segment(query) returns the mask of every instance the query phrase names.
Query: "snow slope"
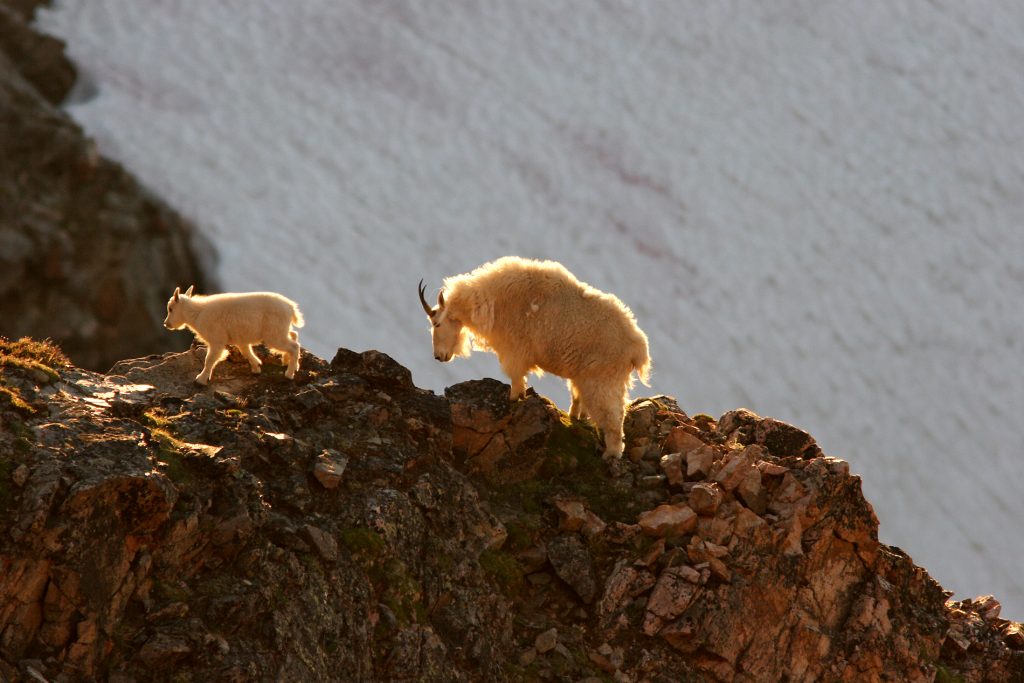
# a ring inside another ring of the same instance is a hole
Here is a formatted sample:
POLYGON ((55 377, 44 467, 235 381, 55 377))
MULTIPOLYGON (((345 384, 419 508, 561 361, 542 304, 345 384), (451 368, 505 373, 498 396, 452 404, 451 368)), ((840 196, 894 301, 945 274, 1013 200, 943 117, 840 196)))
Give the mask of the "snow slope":
MULTIPOLYGON (((435 289, 443 277, 511 253, 560 260, 582 279, 623 298, 651 339, 656 391, 673 394, 690 414, 743 406, 808 428, 827 452, 851 461, 882 521, 882 540, 902 547, 959 597, 995 592, 1008 617, 1024 619, 1021 449, 1016 421, 1024 411, 1024 5, 1012 2, 778 0, 771 2, 385 2, 350 0, 159 2, 152 0, 62 0, 37 23, 65 39, 85 78, 68 107, 101 147, 203 227, 219 251, 219 278, 229 290, 275 289, 301 302, 308 321, 301 340, 328 359, 336 347, 382 349, 413 369, 416 383, 438 390, 449 383, 500 372, 489 353, 441 366, 431 358, 427 326, 414 292, 421 276, 435 289)), ((566 408, 565 387, 546 377, 539 388, 566 408)))

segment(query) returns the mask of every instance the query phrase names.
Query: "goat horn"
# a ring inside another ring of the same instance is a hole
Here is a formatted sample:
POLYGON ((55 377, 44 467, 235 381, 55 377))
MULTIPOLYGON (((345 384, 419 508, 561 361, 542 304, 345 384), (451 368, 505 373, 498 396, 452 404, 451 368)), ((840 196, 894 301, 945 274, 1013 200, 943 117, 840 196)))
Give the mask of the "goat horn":
POLYGON ((438 308, 443 308, 445 303, 444 301, 443 290, 440 290, 438 294, 438 308))
POLYGON ((425 312, 428 316, 432 316, 433 312, 429 304, 426 302, 424 294, 426 289, 421 278, 418 289, 419 293, 419 298, 422 306, 425 312))

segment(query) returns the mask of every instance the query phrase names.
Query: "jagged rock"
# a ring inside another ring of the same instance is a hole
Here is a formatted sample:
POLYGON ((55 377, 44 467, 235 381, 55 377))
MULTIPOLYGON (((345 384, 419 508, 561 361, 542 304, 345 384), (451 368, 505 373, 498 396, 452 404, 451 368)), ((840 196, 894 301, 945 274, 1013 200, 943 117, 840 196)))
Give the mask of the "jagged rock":
POLYGON ((28 479, 30 472, 29 468, 26 465, 22 464, 17 466, 11 474, 11 480, 16 486, 20 488, 24 486, 28 479))
POLYGON ((587 511, 584 504, 580 501, 559 499, 554 501, 554 504, 559 516, 559 530, 574 532, 581 529, 587 520, 587 511))
POLYGON ((1024 626, 1018 623, 1012 623, 1005 626, 1002 632, 1004 640, 1008 646, 1015 650, 1024 650, 1024 626))
POLYGON ((538 635, 534 642, 534 647, 538 653, 543 654, 553 650, 557 644, 558 640, 558 632, 557 628, 551 628, 538 635))
POLYGON ((767 494, 765 490, 762 486, 762 475, 760 470, 756 467, 751 467, 746 473, 736 488, 735 494, 745 505, 756 513, 761 514, 765 512, 767 505, 767 494))
POLYGON ((693 602, 702 589, 692 581, 693 567, 670 567, 661 573, 647 602, 646 613, 642 628, 643 632, 650 636, 656 635, 665 623, 674 619, 685 612, 693 602))
POLYGON ((548 559, 558 576, 572 588, 584 603, 589 605, 594 599, 597 589, 597 585, 592 561, 590 555, 585 546, 576 534, 563 534, 552 539, 547 545, 547 551, 548 559))
POLYGON ((302 527, 304 537, 322 559, 327 562, 336 562, 339 555, 339 550, 337 541, 330 535, 318 527, 308 524, 302 527))
POLYGON ((717 451, 712 446, 704 446, 689 453, 686 458, 687 468, 686 474, 687 478, 691 478, 698 474, 707 475, 711 470, 714 461, 717 455, 717 451))
POLYGON ((743 445, 762 445, 774 456, 780 458, 790 457, 809 458, 820 456, 821 452, 814 439, 806 432, 784 422, 770 418, 763 418, 748 410, 742 409, 728 412, 718 419, 718 430, 743 445))
POLYGON ((697 516, 689 506, 682 504, 670 505, 666 504, 659 506, 652 510, 642 513, 639 518, 638 523, 643 533, 647 535, 659 537, 676 536, 693 531, 696 527, 697 521, 697 516))
POLYGON ((647 570, 630 566, 625 560, 621 560, 614 568, 606 581, 603 593, 597 605, 597 614, 606 625, 610 623, 612 617, 621 613, 627 606, 627 601, 647 591, 655 584, 656 578, 654 574, 647 570))
POLYGON ((512 484, 534 478, 543 466, 547 443, 553 433, 562 426, 557 408, 549 401, 531 393, 513 404, 508 398, 509 386, 490 379, 459 383, 446 389, 445 395, 451 405, 454 447, 459 455, 465 459, 469 470, 495 484, 512 484))
POLYGON ((716 484, 712 483, 699 483, 691 489, 689 497, 689 506, 699 515, 714 515, 722 501, 722 492, 716 484))
MULTIPOLYGON (((696 533, 699 537, 707 541, 720 545, 727 545, 731 537, 733 528, 729 518, 720 516, 712 517, 702 516, 697 519, 696 533)), ((723 510, 730 506, 724 506, 723 510)))
POLYGON ((725 491, 732 491, 737 488, 755 466, 759 456, 764 449, 757 446, 752 446, 742 450, 729 453, 723 460, 722 464, 712 474, 713 480, 720 484, 725 491))
POLYGON ((445 399, 411 385, 401 367, 382 354, 341 351, 332 365, 307 354, 296 381, 282 382, 269 359, 265 374, 253 376, 242 358, 227 360, 213 387, 192 385, 202 353, 190 351, 117 363, 118 377, 59 367, 54 373, 3 366, 5 387, 15 387, 28 409, 0 406, 0 678, 49 681, 154 681, 171 671, 182 680, 398 680, 441 681, 583 680, 612 676, 619 680, 806 681, 914 680, 1019 681, 1024 674, 1022 625, 1003 619, 993 596, 955 602, 901 551, 877 542, 878 521, 845 462, 813 455, 811 447, 784 447, 760 435, 792 433, 749 412, 691 420, 664 396, 633 403, 626 437, 645 454, 615 479, 603 467, 593 432, 584 423, 565 424, 553 406, 535 395, 511 405, 500 382, 459 385, 445 399), (677 429, 704 442, 678 461, 699 465, 682 480, 643 490, 642 481, 659 471, 648 455, 677 429), (349 454, 343 477, 332 490, 319 484, 312 464, 329 452, 349 454), (499 436, 503 446, 487 468, 480 459, 499 436), (637 500, 670 500, 638 517, 637 500))
POLYGON ((673 428, 662 444, 662 452, 667 454, 676 453, 680 453, 685 454, 704 446, 706 443, 693 433, 694 428, 686 426, 679 426, 673 428))
POLYGON ((428 681, 440 683, 447 682, 445 661, 448 656, 447 648, 442 640, 430 626, 413 625, 400 630, 395 638, 395 644, 388 656, 384 668, 387 680, 396 681, 428 681))
POLYGON ((603 533, 607 527, 606 523, 592 511, 587 510, 580 531, 586 539, 591 539, 603 533))
POLYGON ((313 466, 313 475, 322 486, 327 489, 335 489, 340 485, 346 467, 348 463, 348 457, 332 449, 326 449, 317 456, 313 466))
POLYGON ((682 485, 685 480, 685 475, 683 469, 685 460, 682 454, 678 452, 674 452, 661 457, 660 462, 660 466, 665 475, 667 481, 669 485, 676 486, 682 485))
POLYGON ((414 388, 410 371, 386 354, 375 350, 366 351, 360 354, 340 347, 331 362, 332 368, 354 373, 386 389, 402 391, 414 388))

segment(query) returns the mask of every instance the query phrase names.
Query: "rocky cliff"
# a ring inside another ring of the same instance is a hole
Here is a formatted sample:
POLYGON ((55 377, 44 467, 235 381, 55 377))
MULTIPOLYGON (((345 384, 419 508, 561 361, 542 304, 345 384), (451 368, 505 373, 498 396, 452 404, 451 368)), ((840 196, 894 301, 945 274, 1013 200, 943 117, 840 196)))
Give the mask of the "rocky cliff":
POLYGON ((194 229, 165 204, 141 187, 122 167, 102 157, 96 146, 58 106, 75 82, 75 70, 65 57, 61 41, 32 31, 29 22, 37 0, 0 0, 0 334, 15 337, 26 335, 54 338, 80 366, 105 370, 116 360, 157 350, 182 349, 181 340, 159 328, 165 302, 176 285, 196 284, 200 292, 209 289, 193 250, 194 229))
POLYGON ((57 350, 26 340, 0 346, 0 680, 19 681, 793 681, 1020 681, 1024 676, 1022 625, 999 619, 999 603, 991 596, 957 603, 903 552, 877 542, 878 522, 847 462, 823 455, 807 432, 739 409, 719 417, 689 416, 668 396, 636 400, 627 414, 627 456, 614 476, 601 464, 595 432, 536 394, 510 404, 506 385, 487 379, 452 386, 442 397, 414 386, 409 371, 382 353, 340 350, 330 363, 306 354, 295 382, 270 358, 256 377, 237 356, 220 365, 209 388, 193 386, 202 349, 123 361, 104 376, 66 365, 57 350))

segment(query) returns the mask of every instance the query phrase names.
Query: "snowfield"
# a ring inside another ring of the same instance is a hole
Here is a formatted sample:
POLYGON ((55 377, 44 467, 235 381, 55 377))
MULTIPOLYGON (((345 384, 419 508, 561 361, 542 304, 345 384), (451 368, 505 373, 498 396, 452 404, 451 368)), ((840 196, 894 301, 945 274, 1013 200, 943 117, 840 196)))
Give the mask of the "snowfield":
MULTIPOLYGON (((781 0, 765 3, 495 1, 430 3, 345 0, 173 2, 147 0, 61 0, 36 23, 66 40, 83 77, 66 107, 101 147, 200 226, 218 250, 218 276, 226 291, 276 290, 299 302, 308 319, 300 340, 328 360, 337 347, 382 349, 413 370, 415 382, 432 389, 484 375, 503 377, 490 353, 442 365, 432 359, 428 327, 415 293, 421 276, 435 292, 442 278, 505 254, 557 259, 583 280, 627 302, 651 340, 655 391, 675 395, 686 412, 716 415, 741 405, 810 430, 827 453, 849 460, 882 521, 881 540, 901 547, 959 598, 994 592, 1007 618, 1024 619, 1024 468, 1019 426, 1024 404, 1024 7, 1014 2, 781 0)), ((567 409, 567 389, 550 376, 532 384, 567 409)))

